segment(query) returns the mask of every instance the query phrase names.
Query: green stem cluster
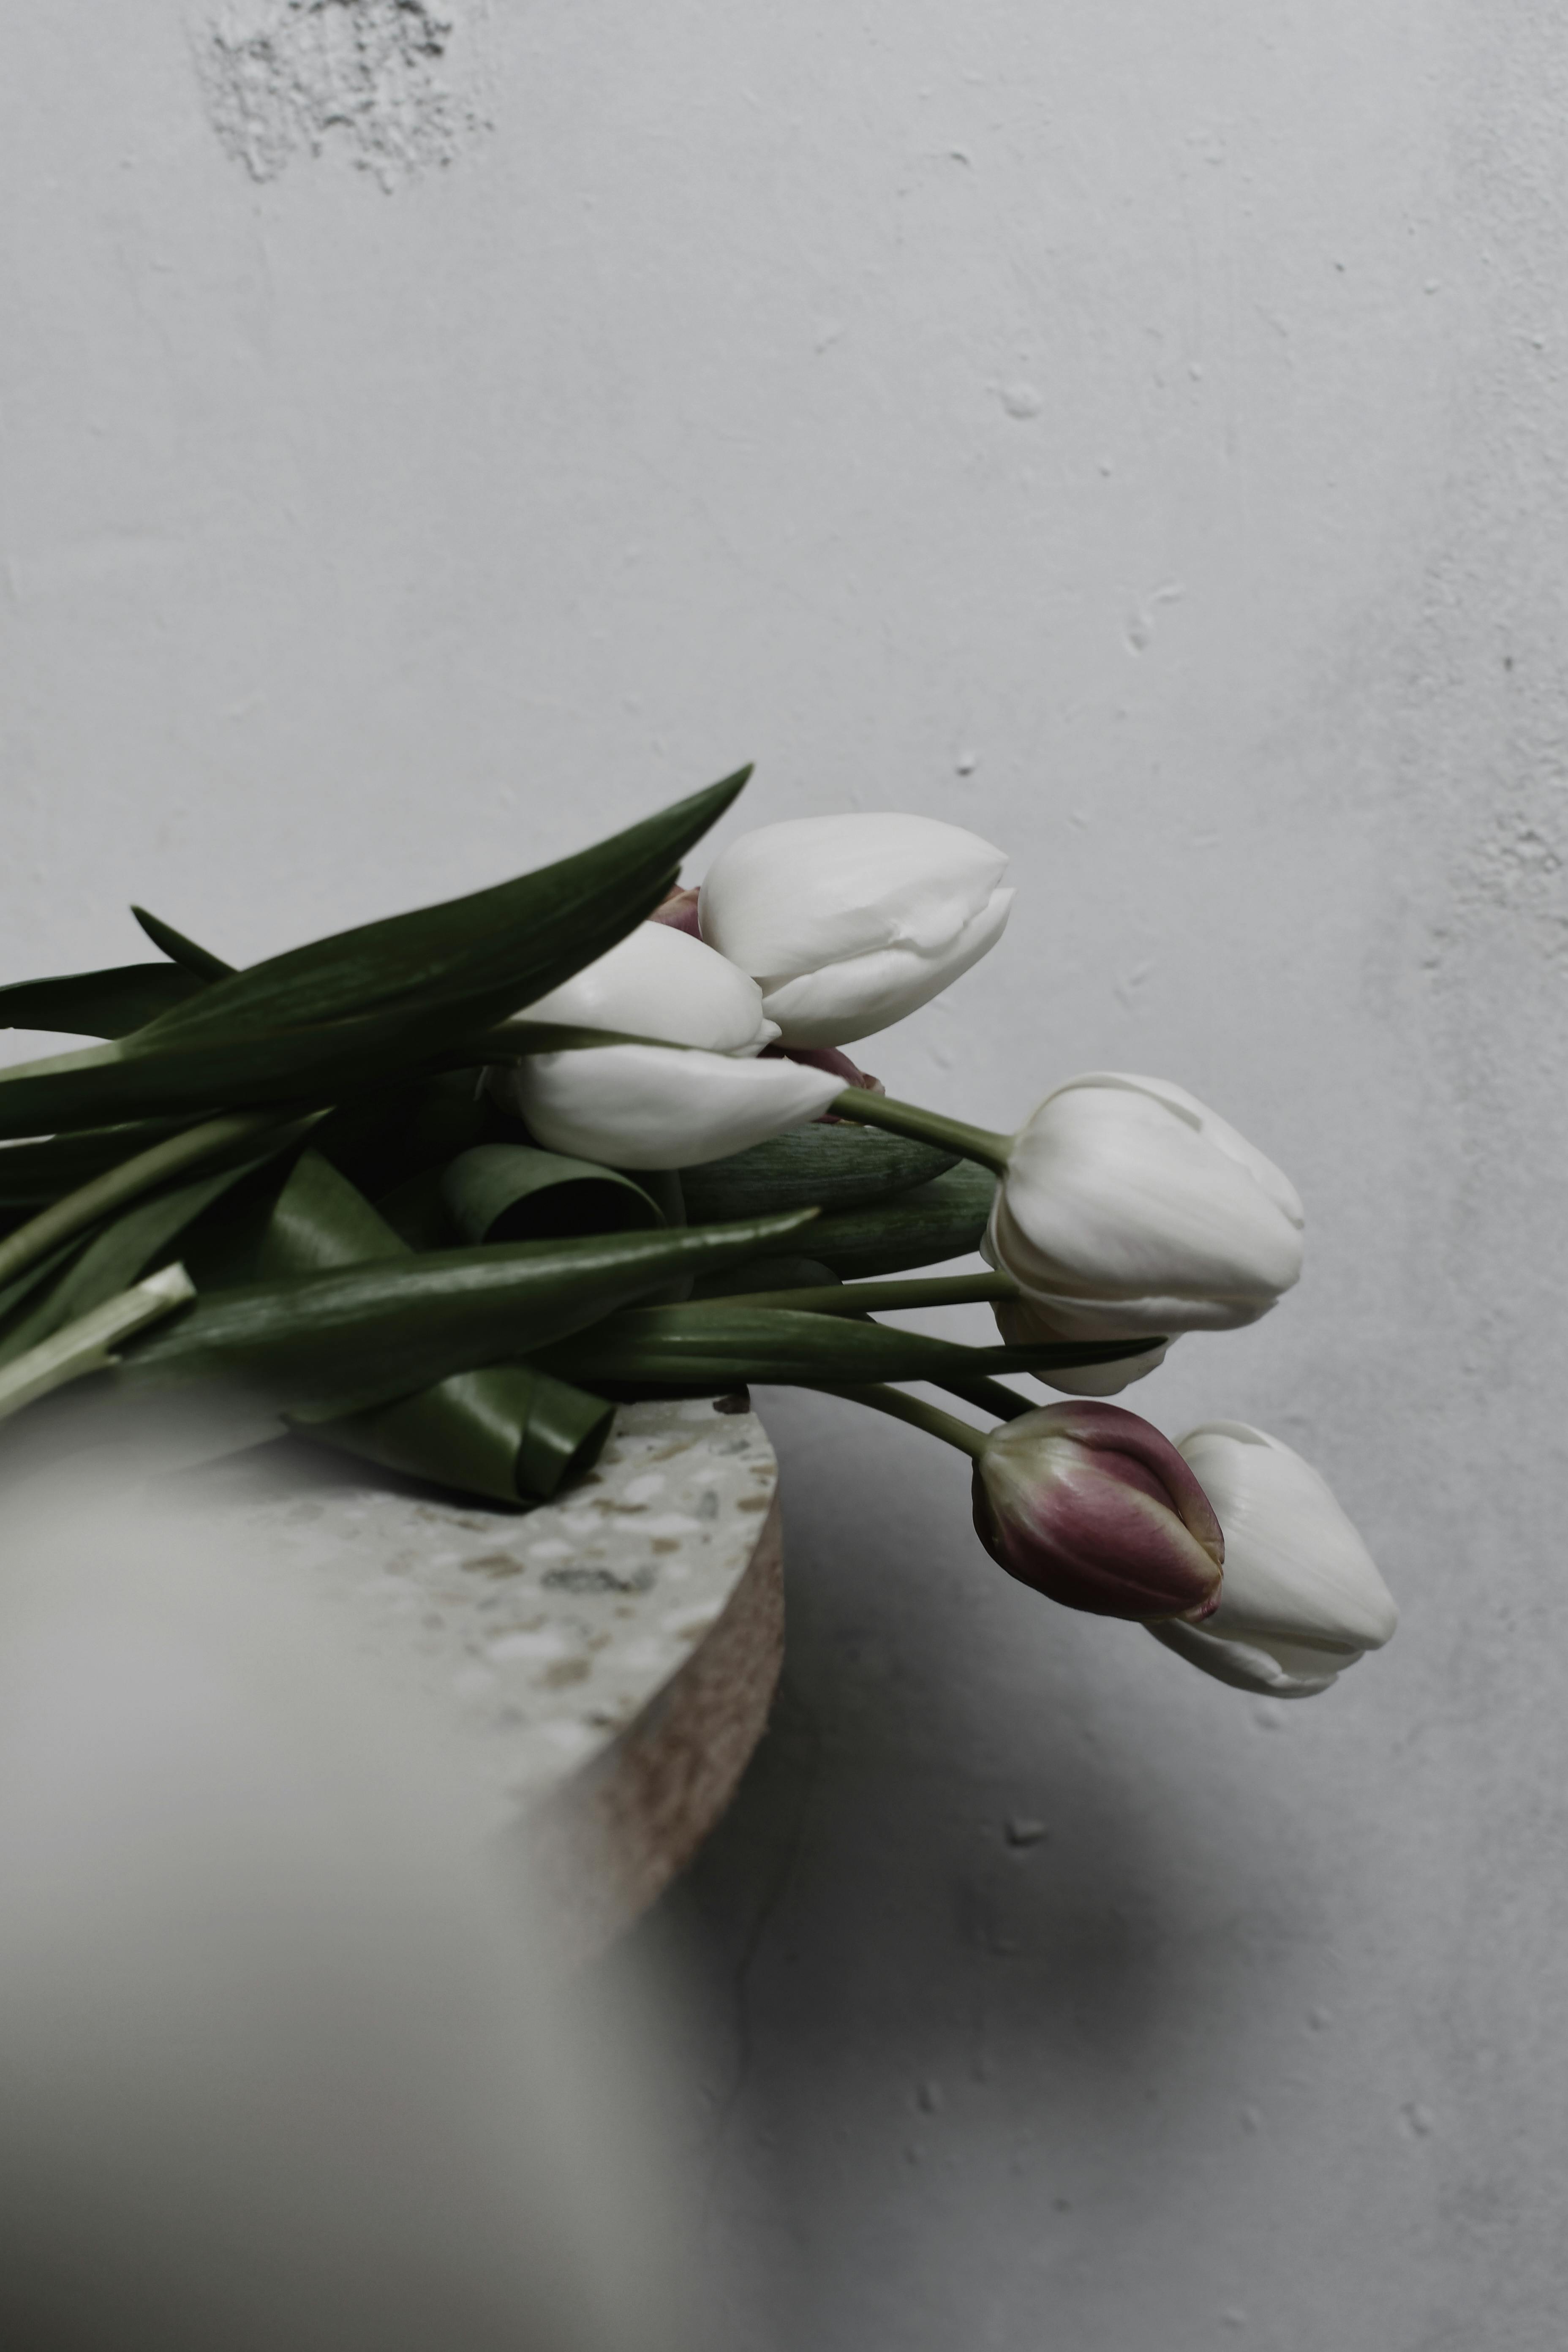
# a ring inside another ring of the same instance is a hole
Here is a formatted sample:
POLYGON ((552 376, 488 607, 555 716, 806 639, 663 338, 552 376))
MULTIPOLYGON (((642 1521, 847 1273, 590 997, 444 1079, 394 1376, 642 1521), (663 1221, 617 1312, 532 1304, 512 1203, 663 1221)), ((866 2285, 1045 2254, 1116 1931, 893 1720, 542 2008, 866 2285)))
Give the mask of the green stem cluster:
POLYGON ((851 1087, 836 1097, 829 1107, 833 1116, 940 1146, 977 1161, 1001 1176, 1006 1173, 1013 1139, 893 1098, 851 1087))
MULTIPOLYGON (((900 1280, 865 1281, 744 1293, 745 1307, 852 1316, 1011 1299, 1020 1296, 1017 1285, 1005 1273, 988 1272, 982 1274, 900 1280)), ((732 1296, 689 1302, 693 1309, 731 1310, 740 1302, 732 1296)), ((805 1229, 803 1244, 809 1249, 810 1229, 805 1229)))
POLYGON ((0 1286, 7 1285, 54 1250, 130 1202, 184 1171, 266 1140, 278 1150, 306 1131, 322 1113, 283 1117, 270 1109, 222 1116, 184 1130, 129 1159, 59 1199, 0 1242, 0 1286))
POLYGON ((889 1385, 839 1386, 817 1381, 812 1384, 823 1393, 834 1394, 880 1412, 931 1434, 976 1460, 984 1451, 989 1434, 922 1399, 889 1385))

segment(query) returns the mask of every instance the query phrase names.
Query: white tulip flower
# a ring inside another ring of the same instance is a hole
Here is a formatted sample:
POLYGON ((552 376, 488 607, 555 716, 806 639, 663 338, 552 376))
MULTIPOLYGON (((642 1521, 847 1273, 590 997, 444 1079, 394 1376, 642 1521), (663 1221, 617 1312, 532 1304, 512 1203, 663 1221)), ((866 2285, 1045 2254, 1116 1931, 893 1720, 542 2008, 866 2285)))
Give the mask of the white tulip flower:
POLYGON ((703 939, 760 982, 765 1014, 778 1024, 786 1045, 837 1046, 870 1035, 915 1011, 979 960, 1001 936, 1014 893, 1000 887, 1007 856, 970 832, 928 817, 893 813, 852 813, 779 822, 742 835, 721 853, 701 886, 699 908, 703 939))
MULTIPOLYGON (((1168 1352, 1169 1340, 1162 1339, 1137 1354, 1104 1363, 1089 1362, 1034 1372, 1029 1376, 1066 1394, 1093 1398, 1110 1398, 1159 1368, 1168 1352)), ((1026 1297, 994 1301, 994 1315, 1003 1343, 1012 1346, 1058 1342, 1062 1335, 1048 1317, 1042 1317, 1026 1297)))
POLYGON ((1395 1604, 1363 1541, 1321 1475, 1289 1446, 1244 1423, 1218 1422, 1203 1425, 1178 1441, 1178 1449, 1209 1497, 1225 1535, 1224 1575, 1218 1604, 1200 1626, 1169 1622, 1149 1627, 1163 1643, 1211 1675, 1234 1686, 1277 1697, 1307 1696, 1326 1690, 1342 1670, 1391 1638, 1398 1621, 1395 1604))
POLYGON ((625 1045, 538 1055, 489 1072, 490 1090, 502 1108, 523 1118, 538 1142, 558 1152, 626 1169, 678 1169, 721 1158, 817 1118, 842 1089, 841 1077, 782 1058, 757 1059, 658 1045, 625 1045))
POLYGON ((664 923, 644 922, 597 960, 522 1011, 525 1017, 566 1025, 613 1030, 724 1054, 754 1055, 779 1035, 777 1025, 764 1015, 761 990, 747 973, 700 940, 664 923))
POLYGON ((1093 1339, 1236 1328, 1258 1319, 1300 1275, 1304 1216, 1299 1197, 1286 1177, 1239 1133, 1184 1090, 1163 1080, 1099 1071, 1070 1079, 1047 1097, 1012 1142, 984 1247, 989 1262, 1017 1280, 1040 1337, 1093 1339))

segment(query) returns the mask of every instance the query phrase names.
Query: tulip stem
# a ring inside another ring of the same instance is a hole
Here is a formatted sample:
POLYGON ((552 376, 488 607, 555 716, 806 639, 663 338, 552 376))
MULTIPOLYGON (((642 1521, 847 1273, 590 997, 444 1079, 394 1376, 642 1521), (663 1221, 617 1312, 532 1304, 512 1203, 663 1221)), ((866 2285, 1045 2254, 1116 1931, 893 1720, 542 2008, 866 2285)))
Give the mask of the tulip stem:
POLYGON ((57 1248, 116 1210, 169 1179, 231 1150, 278 1150, 304 1134, 326 1112, 315 1111, 304 1116, 272 1109, 225 1115, 183 1130, 134 1155, 55 1202, 0 1242, 0 1284, 7 1285, 57 1248))
POLYGON ((1017 1298, 1019 1286, 1006 1274, 989 1271, 976 1274, 909 1280, 874 1281, 715 1296, 689 1302, 692 1307, 724 1312, 740 1307, 773 1308, 833 1315, 856 1316, 923 1307, 992 1302, 1017 1298))
POLYGON ((1002 1175, 1005 1174, 1013 1138, 971 1125, 900 1100, 850 1087, 835 1098, 828 1108, 836 1118, 876 1127, 952 1150, 1002 1175))
POLYGON ((877 1410, 922 1430, 976 1459, 983 1454, 990 1434, 926 1402, 885 1384, 847 1385, 813 1382, 808 1384, 823 1393, 834 1394, 877 1410))
POLYGON ((1037 1402, 1022 1396, 1001 1381, 982 1376, 972 1380, 944 1380, 933 1382, 946 1392, 996 1415, 1000 1420, 1010 1421, 1040 1409, 1037 1402))

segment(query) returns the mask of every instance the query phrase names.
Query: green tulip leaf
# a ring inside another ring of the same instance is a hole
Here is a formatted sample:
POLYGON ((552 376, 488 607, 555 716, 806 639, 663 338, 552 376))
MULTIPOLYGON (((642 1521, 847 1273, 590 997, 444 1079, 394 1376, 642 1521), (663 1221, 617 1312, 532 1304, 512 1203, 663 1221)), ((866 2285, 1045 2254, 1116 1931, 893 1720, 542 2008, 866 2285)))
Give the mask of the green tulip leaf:
POLYGON ((810 1223, 810 1211, 722 1226, 606 1235, 399 1256, 205 1294, 160 1328, 129 1343, 109 1381, 118 1394, 178 1390, 199 1382, 228 1383, 297 1418, 319 1420, 385 1403, 449 1376, 547 1347, 681 1276, 743 1261, 810 1223))
POLYGON ((132 904, 131 913, 148 938, 177 966, 200 982, 210 982, 229 976, 237 969, 143 908, 132 904))
MULTIPOLYGON (((502 885, 317 941, 219 979, 128 1036, 93 1049, 0 1070, 0 1136, 30 1136, 172 1110, 299 1101, 330 1103, 376 1086, 399 1068, 457 1053, 464 1041, 547 992, 607 950, 658 903, 685 854, 737 795, 747 770, 586 850, 502 885)), ((552 1043, 576 1041, 576 1031, 538 1032, 552 1043)))
POLYGON ((786 1384, 864 1384, 886 1381, 970 1380, 1009 1371, 1046 1371, 1071 1365, 1115 1361, 1145 1351, 1150 1340, 1053 1343, 974 1348, 868 1321, 779 1308, 748 1307, 739 1301, 731 1309, 715 1306, 649 1307, 616 1314, 542 1353, 542 1361, 556 1377, 634 1385, 733 1386, 750 1381, 786 1384))
POLYGON ((153 1267, 177 1237, 250 1170, 236 1166, 146 1195, 106 1224, 82 1246, 72 1245, 49 1263, 70 1262, 44 1297, 0 1330, 0 1365, 8 1362, 49 1337, 67 1323, 117 1296, 153 1267))
POLYGON ((752 1260, 742 1265, 702 1279, 693 1286, 692 1297, 699 1299, 738 1298, 752 1294, 828 1287, 840 1282, 838 1276, 819 1260, 799 1255, 752 1260))
POLYGON ((927 1144, 866 1127, 816 1121, 731 1156, 682 1171, 689 1214, 701 1223, 815 1203, 827 1213, 847 1210, 924 1184, 955 1165, 956 1155, 927 1144))
POLYGON ((54 1201, 60 1193, 71 1192, 188 1127, 189 1118, 170 1118, 83 1130, 33 1141, 0 1144, 0 1207, 23 1207, 54 1201))
POLYGON ((379 1408, 322 1423, 293 1424, 297 1434, 402 1474, 508 1504, 549 1497, 592 1466, 613 1423, 615 1405, 524 1365, 498 1365, 451 1376, 432 1387, 379 1408))
POLYGON ((0 1329, 23 1302, 37 1292, 38 1288, 68 1265, 83 1245, 79 1237, 71 1237, 44 1258, 34 1263, 0 1290, 0 1329))
POLYGON ((197 992, 204 984, 174 964, 142 963, 0 986, 0 1026, 22 1030, 56 1031, 115 1040, 143 1027, 197 992))
POLYGON ((440 1191, 447 1211, 462 1239, 469 1244, 548 1238, 597 1232, 651 1228, 666 1222, 662 1210, 647 1190, 629 1175, 605 1166, 535 1148, 489 1142, 458 1154, 441 1175, 440 1191))
POLYGON ((990 1213, 997 1181, 990 1171, 965 1160, 927 1182, 874 1206, 825 1214, 811 1234, 811 1253, 844 1278, 856 1279, 891 1274, 969 1255, 979 1247, 990 1213))
POLYGON ((494 1137, 502 1121, 480 1087, 481 1069, 469 1066, 412 1081, 405 1078, 376 1088, 335 1109, 312 1137, 313 1145, 378 1205, 413 1176, 442 1166, 458 1153, 494 1137))
MULTIPOLYGON (((353 1414, 296 1424, 311 1441, 361 1456, 400 1473, 514 1505, 528 1497, 546 1498, 595 1454, 608 1429, 614 1408, 529 1367, 497 1364, 457 1373, 406 1396, 353 1414)), ((375 1208, 319 1151, 302 1151, 271 1211, 258 1257, 263 1277, 285 1277, 398 1256, 406 1246, 375 1208)))

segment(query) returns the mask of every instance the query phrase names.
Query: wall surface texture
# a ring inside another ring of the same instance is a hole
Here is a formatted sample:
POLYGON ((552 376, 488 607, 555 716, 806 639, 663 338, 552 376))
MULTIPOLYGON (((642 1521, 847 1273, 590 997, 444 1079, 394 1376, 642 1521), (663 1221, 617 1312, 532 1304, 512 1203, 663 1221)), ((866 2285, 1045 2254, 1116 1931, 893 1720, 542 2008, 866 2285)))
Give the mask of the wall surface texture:
POLYGON ((1547 0, 1127 0, 834 1, 564 0, 69 0, 14 13, 0 89, 4 977, 132 955, 132 897, 236 959, 532 865, 754 756, 758 779, 728 827, 842 805, 914 808, 969 824, 1012 850, 1018 908, 991 961, 865 1057, 898 1091, 1008 1126, 1058 1076, 1101 1066, 1169 1075, 1214 1103, 1292 1172, 1311 1217, 1307 1280, 1254 1331, 1186 1342, 1131 1401, 1172 1433, 1215 1413, 1261 1422, 1328 1472, 1404 1604, 1398 1641, 1324 1700, 1282 1708, 1206 1684, 1136 1630, 1054 1612, 993 1570, 970 1534, 962 1467, 910 1432, 789 1394, 764 1402, 785 1461, 793 1655, 776 1726, 725 1829, 642 1940, 692 1970, 685 2135, 707 2177, 715 2242, 752 2242, 762 2280, 735 2343, 808 2352, 1556 2352, 1568 2294, 1562 2182, 1568 2161, 1568 1627, 1563 1591, 1568 759, 1568 22, 1547 0))

